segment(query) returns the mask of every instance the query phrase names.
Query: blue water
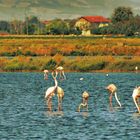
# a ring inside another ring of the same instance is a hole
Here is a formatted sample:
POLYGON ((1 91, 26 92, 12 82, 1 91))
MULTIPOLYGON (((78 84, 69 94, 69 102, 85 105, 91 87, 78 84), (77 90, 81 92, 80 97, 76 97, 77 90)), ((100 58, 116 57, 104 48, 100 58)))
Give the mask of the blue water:
POLYGON ((49 80, 45 81, 43 78, 43 73, 0 73, 0 139, 3 140, 92 140, 96 139, 98 140, 102 139, 113 140, 140 140, 140 117, 134 104, 132 98, 132 92, 135 86, 140 84, 140 73, 109 73, 109 76, 103 73, 66 73, 67 79, 66 81, 58 81, 60 86, 64 89, 65 93, 63 104, 63 112, 57 112, 57 96, 54 97, 53 102, 53 113, 47 112, 47 108, 46 103, 44 99, 45 92, 47 88, 54 85, 53 79, 49 75, 49 80), (113 100, 113 108, 109 108, 109 95, 105 88, 109 83, 115 83, 118 88, 118 94, 120 101, 122 104, 122 108, 119 108, 114 98, 113 100), (89 111, 82 110, 82 112, 77 112, 77 108, 80 103, 82 99, 81 96, 83 91, 87 90, 90 94, 89 103, 89 111), (81 77, 84 78, 82 81, 79 80, 81 77))

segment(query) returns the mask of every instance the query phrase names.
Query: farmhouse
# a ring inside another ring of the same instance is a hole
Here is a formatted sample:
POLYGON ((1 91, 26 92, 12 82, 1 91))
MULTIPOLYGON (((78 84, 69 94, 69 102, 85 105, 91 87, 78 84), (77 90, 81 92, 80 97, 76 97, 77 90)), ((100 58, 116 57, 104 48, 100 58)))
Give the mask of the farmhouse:
POLYGON ((84 17, 80 17, 75 24, 75 27, 78 27, 81 31, 82 29, 82 35, 91 35, 91 30, 96 29, 94 28, 99 28, 103 27, 108 26, 111 21, 111 20, 108 19, 102 16, 82 16, 84 17))

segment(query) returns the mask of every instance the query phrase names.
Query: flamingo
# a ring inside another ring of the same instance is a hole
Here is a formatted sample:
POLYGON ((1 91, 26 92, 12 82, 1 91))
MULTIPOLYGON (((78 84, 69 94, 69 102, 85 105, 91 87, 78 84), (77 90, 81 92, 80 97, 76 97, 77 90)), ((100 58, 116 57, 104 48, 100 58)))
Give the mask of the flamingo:
POLYGON ((109 98, 111 107, 112 105, 112 97, 115 93, 115 98, 120 107, 121 107, 121 104, 119 100, 118 99, 117 94, 116 90, 117 92, 117 87, 113 84, 109 84, 106 88, 110 93, 110 97, 109 98))
POLYGON ((48 75, 49 71, 48 70, 44 70, 44 79, 47 80, 48 80, 48 75))
POLYGON ((138 87, 136 87, 133 91, 132 97, 137 108, 139 113, 140 113, 140 108, 138 104, 138 100, 140 97, 140 86, 138 87))
POLYGON ((78 110, 80 113, 80 108, 82 107, 86 107, 86 108, 88 112, 88 105, 89 93, 85 91, 84 91, 82 95, 83 100, 81 104, 79 105, 78 110))
POLYGON ((64 73, 64 68, 61 66, 57 67, 56 69, 60 74, 60 79, 64 80, 65 78, 66 80, 66 77, 64 73))
POLYGON ((62 109, 62 103, 64 95, 64 92, 62 88, 58 86, 58 83, 56 78, 58 74, 57 70, 56 73, 55 77, 53 72, 52 75, 52 76, 54 80, 55 84, 55 86, 48 88, 46 92, 45 97, 47 100, 48 109, 49 107, 51 112, 52 109, 52 98, 55 94, 55 91, 57 93, 58 101, 58 111, 61 111, 62 109))
POLYGON ((58 83, 56 79, 57 75, 57 71, 55 77, 53 72, 52 71, 52 76, 54 80, 55 84, 55 86, 49 87, 46 92, 45 94, 45 98, 47 101, 48 110, 51 111, 52 111, 52 98, 55 94, 56 88, 57 90, 58 83))

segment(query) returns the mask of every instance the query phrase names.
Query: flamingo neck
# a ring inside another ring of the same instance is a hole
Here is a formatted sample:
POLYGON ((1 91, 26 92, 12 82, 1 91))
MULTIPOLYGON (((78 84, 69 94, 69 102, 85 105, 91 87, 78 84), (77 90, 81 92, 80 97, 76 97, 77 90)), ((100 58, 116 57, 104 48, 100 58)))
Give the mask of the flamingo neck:
POLYGON ((56 79, 56 77, 54 80, 55 84, 55 88, 59 87, 58 86, 58 83, 56 79))
POLYGON ((118 103, 121 108, 121 104, 119 100, 118 101, 117 93, 115 91, 115 96, 116 100, 118 103))
POLYGON ((139 113, 140 113, 140 109, 136 101, 136 99, 137 98, 133 97, 134 102, 137 108, 139 113))

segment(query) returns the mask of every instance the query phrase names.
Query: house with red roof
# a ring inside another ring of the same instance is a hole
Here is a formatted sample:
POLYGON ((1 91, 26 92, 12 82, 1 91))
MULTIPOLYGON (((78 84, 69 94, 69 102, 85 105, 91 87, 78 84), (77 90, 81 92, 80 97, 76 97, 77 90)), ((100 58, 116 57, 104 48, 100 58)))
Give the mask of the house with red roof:
POLYGON ((96 29, 94 28, 99 28, 104 27, 109 25, 110 22, 111 24, 111 20, 108 19, 102 16, 82 16, 84 17, 80 17, 75 24, 75 27, 77 27, 82 30, 82 35, 91 35, 91 30, 96 29))
POLYGON ((46 20, 41 22, 44 24, 47 25, 51 22, 47 20, 46 20))

